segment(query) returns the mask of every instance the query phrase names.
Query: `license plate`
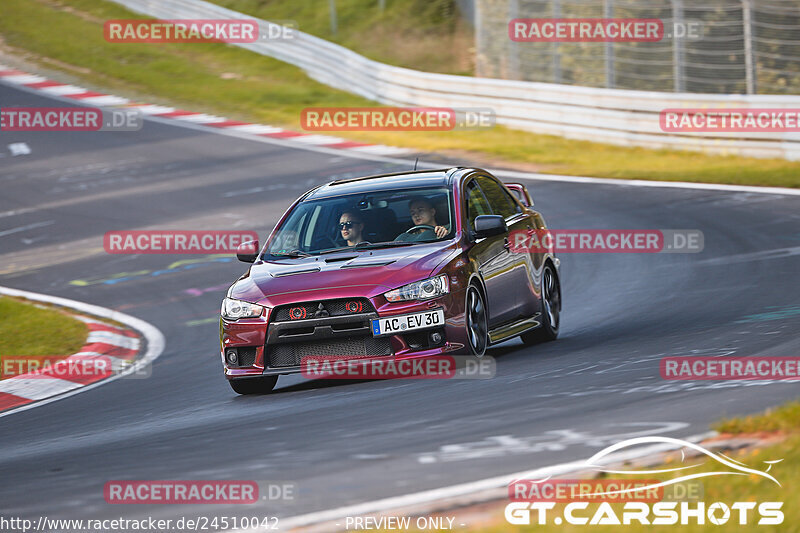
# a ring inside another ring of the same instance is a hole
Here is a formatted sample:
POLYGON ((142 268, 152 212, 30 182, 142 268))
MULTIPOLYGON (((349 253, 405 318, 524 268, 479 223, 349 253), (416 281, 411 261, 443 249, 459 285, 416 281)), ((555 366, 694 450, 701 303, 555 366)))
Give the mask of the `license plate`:
POLYGON ((372 328, 374 336, 403 333, 410 331, 440 326, 444 326, 444 311, 440 309, 418 313, 381 318, 372 320, 372 328))

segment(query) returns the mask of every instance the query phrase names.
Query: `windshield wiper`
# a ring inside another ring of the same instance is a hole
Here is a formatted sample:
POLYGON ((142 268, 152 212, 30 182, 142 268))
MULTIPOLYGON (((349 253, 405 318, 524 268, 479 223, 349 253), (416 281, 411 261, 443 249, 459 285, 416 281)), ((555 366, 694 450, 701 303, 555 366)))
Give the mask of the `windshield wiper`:
POLYGON ((415 242, 407 241, 392 241, 373 243, 367 241, 363 241, 353 246, 349 246, 337 248, 320 252, 319 255, 329 254, 338 252, 351 251, 358 251, 372 249, 406 246, 415 244, 415 242))
POLYGON ((311 257, 313 255, 298 249, 295 249, 288 252, 277 253, 273 253, 272 256, 283 257, 295 258, 306 257, 311 257))
POLYGON ((349 246, 344 247, 336 248, 319 252, 319 255, 323 255, 328 254, 339 252, 348 251, 354 250, 354 248, 349 246))
POLYGON ((395 247, 410 246, 416 243, 412 241, 389 241, 387 242, 373 243, 365 242, 359 243, 355 245, 354 249, 358 250, 373 249, 395 247))

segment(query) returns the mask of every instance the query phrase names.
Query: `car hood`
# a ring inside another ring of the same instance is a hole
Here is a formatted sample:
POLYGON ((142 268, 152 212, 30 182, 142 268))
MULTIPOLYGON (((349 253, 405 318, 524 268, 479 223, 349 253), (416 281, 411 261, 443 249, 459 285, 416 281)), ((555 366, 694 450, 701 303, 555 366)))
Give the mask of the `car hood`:
POLYGON ((373 297, 400 286, 429 277, 436 267, 458 250, 455 240, 393 248, 357 251, 346 251, 305 258, 286 259, 278 261, 257 262, 251 266, 250 270, 230 288, 229 297, 272 307, 290 301, 309 299, 356 296, 373 297))

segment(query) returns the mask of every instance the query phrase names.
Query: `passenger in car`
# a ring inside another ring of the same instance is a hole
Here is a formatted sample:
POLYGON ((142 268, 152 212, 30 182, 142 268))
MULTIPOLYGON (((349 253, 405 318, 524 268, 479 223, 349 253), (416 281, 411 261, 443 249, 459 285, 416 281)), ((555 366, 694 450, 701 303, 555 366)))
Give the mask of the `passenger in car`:
POLYGON ((341 236, 346 242, 348 246, 354 246, 359 243, 364 241, 363 234, 364 224, 359 214, 354 211, 345 211, 340 215, 339 226, 341 236))
POLYGON ((414 241, 427 240, 445 237, 450 231, 450 225, 439 225, 436 221, 436 210, 432 203, 427 198, 419 198, 412 201, 409 205, 409 210, 414 226, 397 237, 395 241, 414 241), (419 226, 429 226, 427 227, 417 227, 419 226))

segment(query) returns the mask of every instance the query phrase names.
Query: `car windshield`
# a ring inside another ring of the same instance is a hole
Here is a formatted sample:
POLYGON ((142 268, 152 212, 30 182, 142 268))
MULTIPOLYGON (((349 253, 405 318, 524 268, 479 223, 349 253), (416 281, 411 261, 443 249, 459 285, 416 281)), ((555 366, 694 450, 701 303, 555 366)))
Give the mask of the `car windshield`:
POLYGON ((366 250, 385 247, 408 246, 423 242, 430 242, 452 238, 454 233, 452 194, 444 187, 379 191, 300 202, 292 211, 272 237, 267 250, 266 259, 275 259, 303 257, 342 250, 366 250))

